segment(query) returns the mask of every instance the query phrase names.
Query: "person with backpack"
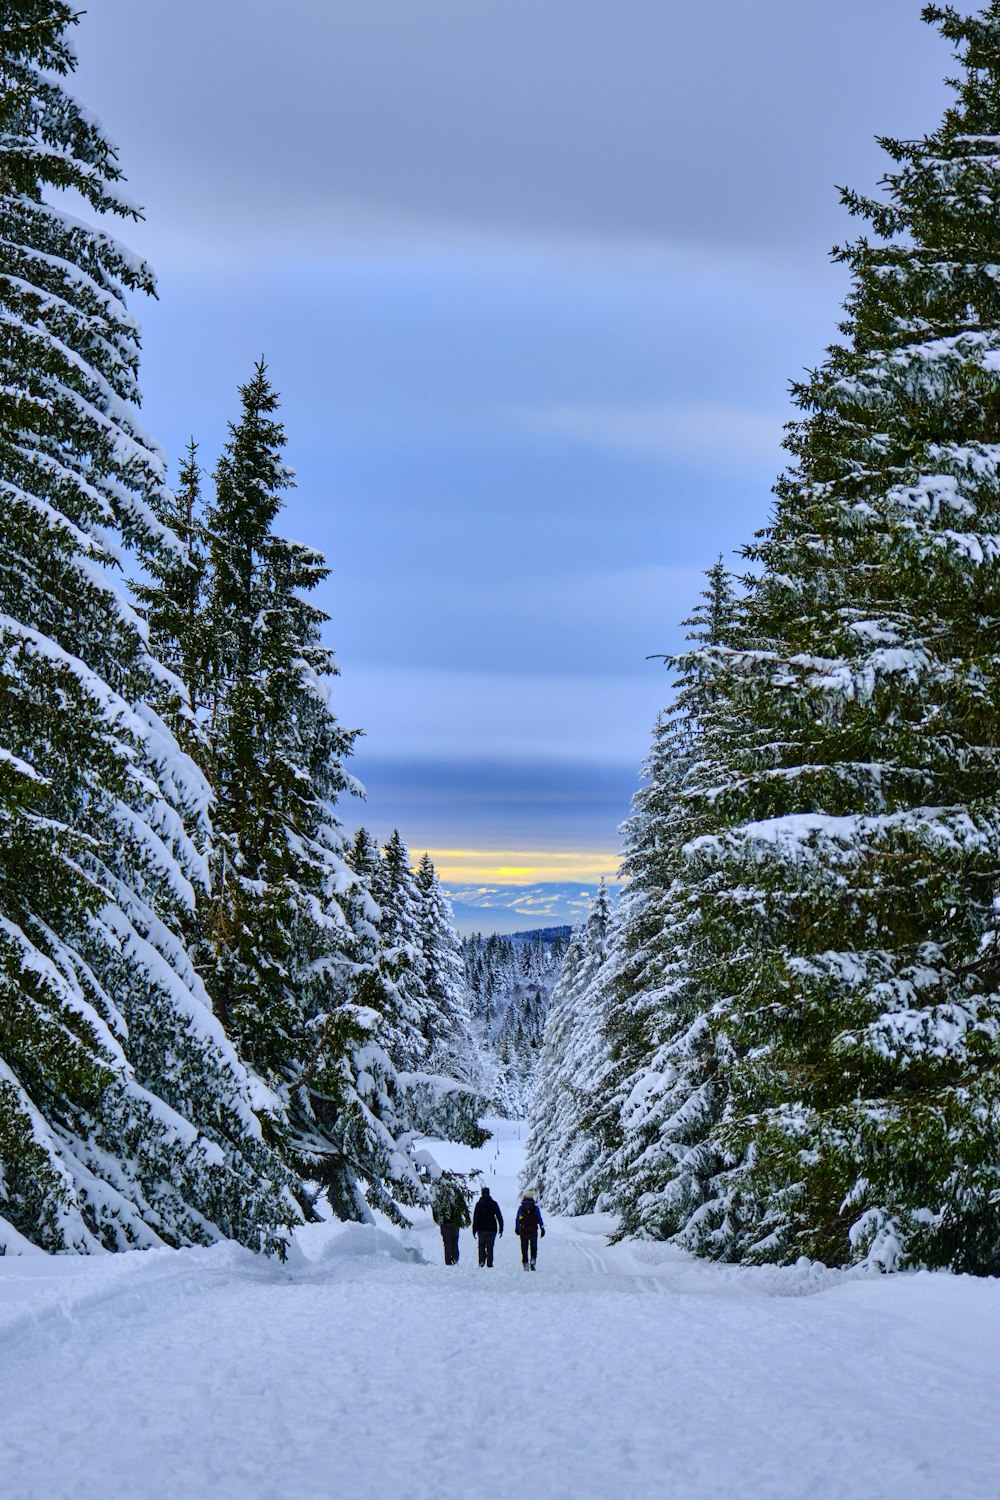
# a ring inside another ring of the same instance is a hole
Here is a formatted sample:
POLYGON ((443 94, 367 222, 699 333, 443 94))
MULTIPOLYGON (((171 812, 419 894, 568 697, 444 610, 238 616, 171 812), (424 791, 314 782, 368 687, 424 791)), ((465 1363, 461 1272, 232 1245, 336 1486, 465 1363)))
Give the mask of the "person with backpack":
POLYGON ((488 1187, 484 1186, 475 1207, 472 1223, 472 1231, 478 1242, 479 1266, 492 1268, 494 1264, 494 1247, 497 1234, 503 1235, 503 1218, 499 1206, 490 1194, 488 1187))
POLYGON ((525 1194, 517 1213, 515 1225, 515 1231, 520 1239, 523 1270, 536 1270, 536 1265, 539 1232, 544 1239, 545 1231, 540 1210, 534 1198, 529 1194, 525 1194))
POLYGON ((470 1220, 468 1206, 462 1184, 456 1174, 444 1172, 438 1181, 433 1194, 432 1213, 435 1222, 439 1226, 443 1244, 445 1265, 457 1265, 459 1261, 459 1238, 460 1228, 469 1226, 470 1220))

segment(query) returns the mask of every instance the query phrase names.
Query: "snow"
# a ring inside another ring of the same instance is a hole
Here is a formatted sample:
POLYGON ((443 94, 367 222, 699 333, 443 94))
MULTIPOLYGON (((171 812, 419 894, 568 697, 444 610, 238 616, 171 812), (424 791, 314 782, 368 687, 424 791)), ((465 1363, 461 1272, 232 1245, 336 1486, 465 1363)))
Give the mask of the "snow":
POLYGON ((5 1493, 20 1500, 92 1500, 118 1494, 145 1500, 210 1494, 214 1500, 329 1500, 441 1500, 485 1489, 564 1500, 841 1500, 861 1493, 887 1500, 993 1500, 1000 1489, 994 1418, 1000 1402, 1000 1282, 942 1274, 843 1274, 812 1265, 750 1270, 704 1263, 657 1244, 606 1245, 607 1219, 548 1220, 536 1275, 522 1273, 511 1228, 525 1127, 495 1120, 493 1140, 480 1151, 427 1142, 444 1168, 481 1167, 509 1222, 492 1272, 478 1270, 468 1232, 462 1232, 460 1266, 443 1267, 438 1234, 426 1216, 403 1233, 376 1225, 321 1224, 303 1228, 285 1267, 234 1246, 89 1257, 19 1254, 16 1236, 0 1263, 0 1463, 5 1493))
POLYGON ((987 846, 992 836, 991 827, 978 827, 972 816, 962 808, 914 807, 891 813, 868 816, 859 814, 792 813, 740 825, 724 834, 701 835, 684 846, 687 857, 719 858, 727 851, 743 849, 752 857, 764 860, 773 849, 786 861, 811 860, 819 853, 828 859, 837 858, 843 864, 856 863, 866 858, 872 843, 899 833, 924 840, 929 847, 971 852, 987 846))

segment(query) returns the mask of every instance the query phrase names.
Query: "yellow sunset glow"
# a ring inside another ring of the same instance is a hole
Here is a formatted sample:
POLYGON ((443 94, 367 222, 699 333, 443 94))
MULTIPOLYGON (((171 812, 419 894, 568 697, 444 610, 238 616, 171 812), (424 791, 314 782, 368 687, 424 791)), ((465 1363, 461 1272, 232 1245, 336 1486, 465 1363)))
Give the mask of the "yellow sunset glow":
MULTIPOLYGON (((611 880, 616 880, 620 856, 610 851, 595 852, 577 851, 565 852, 510 850, 428 849, 428 854, 445 883, 515 885, 569 881, 595 884, 602 875, 611 880)), ((424 851, 414 851, 414 857, 419 858, 424 851)))

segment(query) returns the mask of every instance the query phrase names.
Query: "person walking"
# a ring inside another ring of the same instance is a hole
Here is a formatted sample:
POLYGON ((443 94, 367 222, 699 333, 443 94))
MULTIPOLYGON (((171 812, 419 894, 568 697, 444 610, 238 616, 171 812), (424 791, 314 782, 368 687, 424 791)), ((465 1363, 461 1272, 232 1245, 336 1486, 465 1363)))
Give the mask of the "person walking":
POLYGON ((443 1173, 435 1188, 432 1205, 432 1215, 440 1230, 444 1253, 444 1264, 457 1265, 459 1261, 459 1238, 460 1228, 469 1226, 470 1218, 464 1190, 458 1178, 453 1173, 443 1173))
POLYGON ((544 1238, 545 1230, 540 1210, 535 1200, 530 1194, 526 1194, 522 1200, 516 1216, 515 1231, 520 1239, 522 1263, 524 1271, 536 1269, 537 1251, 539 1234, 544 1238))
POLYGON ((479 1266, 492 1268, 494 1264, 494 1248, 496 1237, 503 1234, 503 1218, 499 1206, 492 1197, 487 1186, 484 1186, 475 1207, 472 1223, 472 1231, 478 1242, 479 1266))

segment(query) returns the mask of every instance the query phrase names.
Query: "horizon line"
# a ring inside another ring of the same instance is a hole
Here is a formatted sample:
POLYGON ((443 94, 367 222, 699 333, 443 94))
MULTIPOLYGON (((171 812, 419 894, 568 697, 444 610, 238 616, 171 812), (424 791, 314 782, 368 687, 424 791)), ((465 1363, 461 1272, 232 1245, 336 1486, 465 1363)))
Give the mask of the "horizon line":
POLYGON ((418 859, 426 852, 444 883, 526 886, 575 880, 583 884, 593 884, 602 878, 616 884, 622 855, 606 851, 558 851, 511 849, 430 849, 412 851, 418 859))

